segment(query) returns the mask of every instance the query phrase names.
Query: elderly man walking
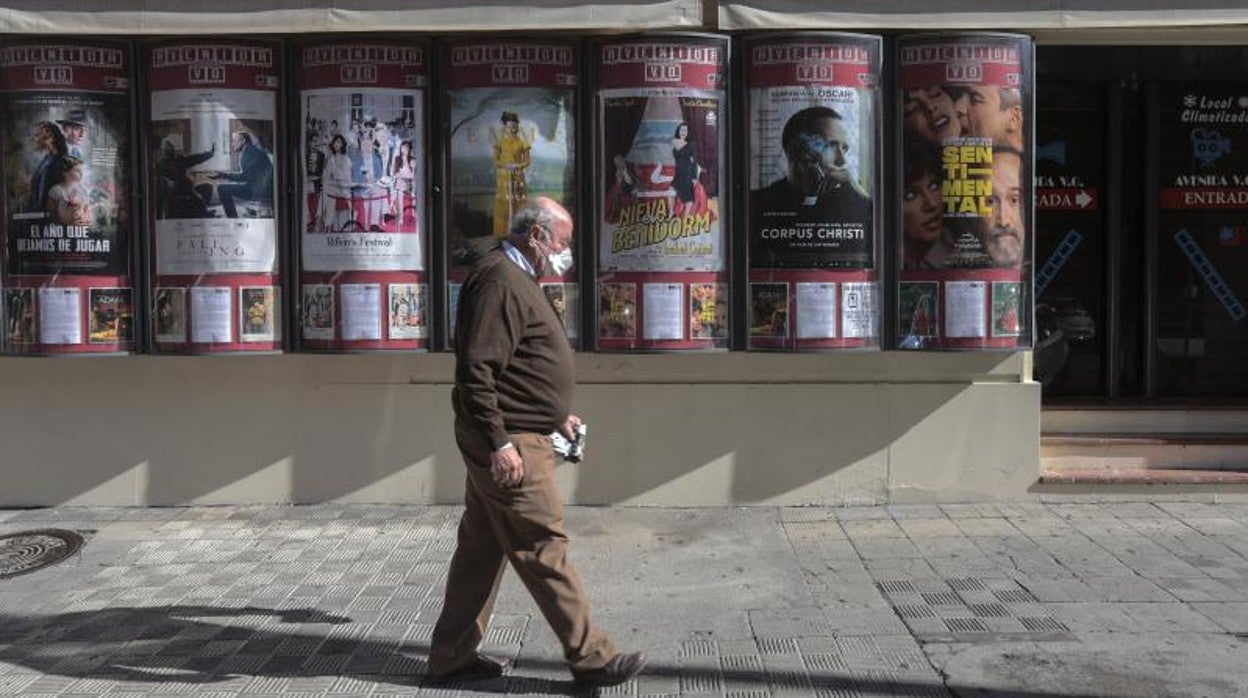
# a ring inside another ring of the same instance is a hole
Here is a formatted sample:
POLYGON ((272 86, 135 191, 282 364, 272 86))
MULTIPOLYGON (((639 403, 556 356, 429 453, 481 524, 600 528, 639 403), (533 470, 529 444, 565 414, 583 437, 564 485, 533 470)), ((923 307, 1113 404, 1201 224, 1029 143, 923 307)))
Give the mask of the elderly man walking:
POLYGON ((645 668, 643 653, 619 653, 610 639, 591 621, 584 591, 567 555, 568 538, 563 528, 563 500, 554 480, 556 457, 549 434, 559 429, 570 437, 580 421, 569 409, 574 382, 572 352, 560 323, 536 280, 541 274, 560 274, 570 267, 571 216, 558 203, 542 196, 522 206, 511 219, 510 235, 476 262, 461 291, 455 335, 457 360, 453 398, 456 438, 467 468, 465 510, 459 525, 457 547, 451 562, 443 609, 433 634, 425 681, 439 683, 494 677, 508 669, 508 663, 476 653, 485 632, 506 563, 510 561, 561 643, 573 677, 584 684, 607 685, 623 683, 645 668))

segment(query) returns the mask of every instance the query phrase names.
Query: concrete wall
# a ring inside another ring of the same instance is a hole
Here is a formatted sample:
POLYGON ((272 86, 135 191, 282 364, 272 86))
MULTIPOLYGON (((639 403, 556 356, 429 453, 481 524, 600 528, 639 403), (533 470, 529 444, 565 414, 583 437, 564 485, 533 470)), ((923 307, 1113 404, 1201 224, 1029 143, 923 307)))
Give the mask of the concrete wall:
MULTIPOLYGON (((711 354, 685 355, 579 355, 577 411, 590 423, 589 457, 584 465, 561 467, 562 484, 573 502, 642 505, 817 504, 948 501, 1021 496, 1037 477, 1039 462, 1040 389, 1028 381, 1030 355, 983 353, 908 354, 889 352, 811 355, 711 354)), ((449 503, 462 497, 463 467, 451 437, 450 384, 453 356, 430 354, 239 357, 152 357, 0 360, 0 506, 55 505, 156 505, 343 501, 449 503)))

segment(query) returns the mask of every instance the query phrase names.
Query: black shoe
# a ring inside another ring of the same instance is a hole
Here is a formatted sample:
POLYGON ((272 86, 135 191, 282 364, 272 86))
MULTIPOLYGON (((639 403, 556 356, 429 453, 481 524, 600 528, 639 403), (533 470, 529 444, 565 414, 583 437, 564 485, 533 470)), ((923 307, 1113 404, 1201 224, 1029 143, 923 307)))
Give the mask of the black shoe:
POLYGON ((612 686, 624 683, 633 678, 643 670, 648 662, 644 652, 633 653, 620 653, 616 655, 604 666, 596 669, 584 670, 572 670, 573 679, 579 683, 601 686, 612 686))
POLYGON ((427 685, 438 685, 456 682, 463 682, 490 679, 500 677, 511 668, 512 663, 510 659, 503 659, 477 655, 472 662, 465 666, 451 671, 436 674, 426 673, 422 682, 427 685))

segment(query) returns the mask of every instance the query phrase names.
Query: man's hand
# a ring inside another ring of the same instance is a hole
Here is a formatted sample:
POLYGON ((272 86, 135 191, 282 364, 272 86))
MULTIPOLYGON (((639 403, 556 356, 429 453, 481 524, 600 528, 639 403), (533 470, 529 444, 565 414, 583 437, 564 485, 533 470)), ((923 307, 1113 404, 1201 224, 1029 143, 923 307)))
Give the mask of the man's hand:
POLYGON ((495 483, 501 487, 513 487, 520 484, 524 474, 523 461, 514 445, 509 444, 490 453, 490 470, 495 483))
POLYGON ((559 431, 570 441, 575 442, 577 437, 576 428, 584 422, 579 416, 570 413, 559 431))

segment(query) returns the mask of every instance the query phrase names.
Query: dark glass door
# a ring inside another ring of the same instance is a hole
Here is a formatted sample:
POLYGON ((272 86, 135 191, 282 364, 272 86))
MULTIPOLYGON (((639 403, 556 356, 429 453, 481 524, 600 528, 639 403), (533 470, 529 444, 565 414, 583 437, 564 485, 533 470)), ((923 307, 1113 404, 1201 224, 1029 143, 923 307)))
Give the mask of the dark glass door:
POLYGON ((1097 396, 1106 395, 1106 246, 1107 96, 1103 84, 1046 82, 1038 85, 1035 172, 1036 240, 1035 259, 1036 321, 1035 378, 1041 382, 1046 396, 1097 396))

